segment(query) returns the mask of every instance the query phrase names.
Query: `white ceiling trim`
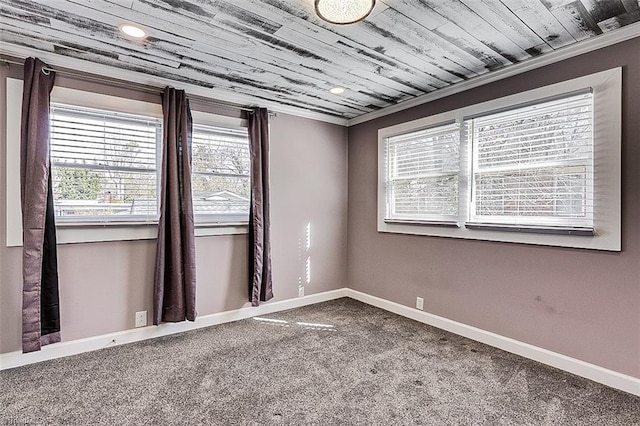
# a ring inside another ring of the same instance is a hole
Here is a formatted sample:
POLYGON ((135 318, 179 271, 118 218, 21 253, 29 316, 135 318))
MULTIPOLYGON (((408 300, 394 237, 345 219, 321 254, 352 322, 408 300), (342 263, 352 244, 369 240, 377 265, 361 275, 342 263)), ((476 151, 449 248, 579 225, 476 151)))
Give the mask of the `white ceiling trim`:
POLYGON ((274 102, 231 93, 214 88, 208 88, 176 81, 153 75, 118 68, 107 65, 100 64, 25 47, 3 43, 0 47, 0 54, 23 59, 31 56, 39 58, 52 67, 58 67, 67 68, 77 72, 91 74, 111 80, 122 80, 158 89, 159 94, 166 85, 184 90, 189 94, 209 99, 244 106, 255 106, 266 107, 271 111, 329 123, 347 126, 347 119, 284 105, 274 102))
POLYGON ((362 115, 348 120, 347 126, 352 126, 385 116, 420 105, 477 87, 513 76, 538 68, 625 41, 640 36, 640 23, 635 23, 593 38, 564 47, 552 52, 546 53, 538 57, 529 59, 520 63, 470 79, 400 103, 395 105, 362 115))

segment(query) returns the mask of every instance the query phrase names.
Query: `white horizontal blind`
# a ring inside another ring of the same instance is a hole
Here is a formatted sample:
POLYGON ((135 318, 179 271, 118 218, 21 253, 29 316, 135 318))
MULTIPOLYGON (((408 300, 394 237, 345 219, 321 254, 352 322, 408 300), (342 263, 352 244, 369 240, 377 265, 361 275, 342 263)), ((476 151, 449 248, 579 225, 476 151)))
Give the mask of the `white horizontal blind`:
POLYGON ((393 222, 431 222, 458 223, 458 178, 460 163, 460 147, 459 127, 456 123, 452 123, 386 138, 387 214, 384 221, 393 222))
POLYGON ((55 212, 59 222, 99 221, 104 222, 152 222, 158 219, 157 178, 158 147, 161 134, 161 119, 56 104, 51 104, 50 137, 55 212))
POLYGON ((249 214, 250 188, 250 163, 248 135, 246 129, 241 130, 201 125, 194 125, 192 143, 192 186, 194 213, 197 222, 226 222, 247 221, 249 214))
POLYGON ((472 165, 472 193, 470 223, 540 227, 545 228, 593 228, 593 94, 589 92, 565 97, 476 118, 465 120, 467 135, 473 148, 472 165))

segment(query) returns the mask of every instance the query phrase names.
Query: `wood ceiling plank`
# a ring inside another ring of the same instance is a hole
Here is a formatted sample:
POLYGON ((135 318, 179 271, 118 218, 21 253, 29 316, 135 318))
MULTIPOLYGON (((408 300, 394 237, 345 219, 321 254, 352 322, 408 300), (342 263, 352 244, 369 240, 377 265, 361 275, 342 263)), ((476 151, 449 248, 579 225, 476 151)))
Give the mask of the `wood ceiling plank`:
MULTIPOLYGON (((382 32, 384 28, 396 28, 402 23, 403 28, 396 37, 391 33, 390 38, 400 44, 401 48, 412 49, 417 55, 423 55, 436 65, 462 79, 474 76, 480 71, 484 71, 484 63, 473 55, 458 47, 453 45, 439 35, 425 29, 393 8, 389 8, 383 13, 379 14, 371 24, 377 26, 378 32, 382 32)), ((354 36, 363 37, 371 37, 371 31, 364 33, 353 30, 354 36)), ((377 38, 377 33, 373 33, 377 38)))
POLYGON ((302 48, 280 39, 275 35, 265 34, 258 28, 248 28, 245 24, 232 20, 221 18, 214 23, 221 26, 228 31, 235 32, 239 35, 253 37, 254 41, 263 46, 265 56, 276 57, 287 62, 324 72, 327 68, 331 68, 338 74, 345 73, 345 67, 371 68, 372 72, 362 74, 370 76, 375 75, 377 83, 387 88, 383 93, 390 94, 390 90, 399 90, 406 94, 415 95, 419 90, 408 81, 399 84, 397 75, 392 78, 381 78, 383 69, 377 76, 374 71, 382 69, 380 64, 370 63, 371 57, 363 58, 361 54, 359 58, 348 55, 341 56, 339 62, 330 58, 335 55, 333 50, 329 51, 325 50, 316 53, 306 47, 302 48), (349 62, 341 65, 340 60, 349 62))
POLYGON ((101 46, 97 45, 92 47, 82 43, 84 40, 80 37, 69 37, 66 33, 52 34, 49 30, 45 33, 41 33, 31 30, 28 24, 21 23, 19 27, 15 27, 17 33, 21 31, 28 30, 33 44, 41 45, 52 44, 54 47, 51 51, 58 53, 72 51, 90 53, 95 56, 103 56, 109 59, 116 59, 126 63, 138 65, 144 64, 145 68, 161 71, 170 72, 174 72, 178 69, 174 62, 167 66, 167 61, 162 58, 154 58, 148 55, 144 59, 134 56, 131 51, 122 50, 121 53, 115 53, 111 47, 107 50, 103 50, 101 46))
MULTIPOLYGON (((449 84, 464 80, 475 73, 466 64, 465 59, 461 58, 452 51, 445 53, 433 46, 443 46, 446 42, 430 32, 426 32, 418 23, 410 20, 393 8, 389 8, 370 20, 365 21, 365 25, 359 28, 347 29, 338 29, 354 40, 368 40, 369 47, 379 50, 386 55, 393 55, 406 63, 410 63, 440 80, 449 84), (397 32, 388 32, 383 28, 397 28, 397 32)), ((469 60, 476 60, 470 56, 469 60)))
POLYGON ((538 0, 501 0, 503 4, 509 8, 521 21, 529 27, 540 37, 551 46, 555 49, 574 43, 576 40, 562 25, 548 9, 538 0))
POLYGON ((281 73, 280 74, 272 73, 266 80, 263 72, 253 72, 248 69, 244 71, 240 71, 218 67, 211 69, 200 61, 195 62, 185 57, 183 69, 191 69, 200 74, 199 78, 213 77, 218 78, 227 78, 237 85, 245 85, 251 88, 255 88, 276 94, 289 93, 299 99, 305 99, 319 105, 323 105, 327 102, 331 105, 339 105, 351 109, 360 111, 367 110, 366 106, 372 102, 369 97, 353 92, 350 97, 339 97, 331 101, 325 101, 327 88, 310 83, 299 75, 292 77, 287 77, 281 73))
MULTIPOLYGON (((344 75, 347 69, 343 65, 336 64, 329 60, 314 54, 312 57, 302 57, 295 51, 288 49, 288 43, 282 42, 274 46, 266 40, 257 40, 257 42, 263 44, 264 52, 259 56, 254 53, 254 57, 257 56, 263 61, 267 61, 271 58, 277 59, 277 62, 283 62, 290 64, 294 67, 301 67, 311 70, 315 70, 321 74, 326 74, 329 69, 333 75, 344 75)), ((388 79, 377 79, 376 82, 383 93, 389 93, 391 90, 398 91, 398 85, 388 79)), ((407 91, 414 90, 410 87, 402 85, 402 90, 407 91)), ((240 34, 245 31, 239 29, 240 34)))
MULTIPOLYGON (((221 72, 212 72, 208 70, 199 69, 187 65, 181 68, 180 74, 163 72, 145 67, 140 67, 133 64, 126 64, 125 68, 133 71, 145 73, 176 81, 213 89, 232 94, 241 94, 253 98, 272 100, 276 99, 286 105, 306 108, 312 111, 330 114, 336 116, 352 117, 360 114, 364 111, 371 110, 367 108, 355 108, 337 103, 315 98, 304 93, 289 93, 281 88, 257 81, 252 81, 244 76, 240 77, 221 72)), ((123 64, 114 59, 96 55, 90 52, 76 51, 69 55, 76 58, 123 68, 123 64)))
POLYGON ((132 8, 135 0, 103 0, 106 2, 115 4, 115 5, 130 9, 132 8))
POLYGON ((147 58, 142 58, 133 55, 119 54, 118 59, 123 62, 141 66, 155 69, 155 70, 167 72, 177 70, 180 66, 180 62, 167 62, 166 60, 158 61, 151 61, 147 58))
POLYGON ((636 22, 640 21, 640 9, 638 11, 627 13, 607 19, 598 23, 598 26, 605 32, 611 31, 625 26, 636 22))
POLYGON ((93 20, 89 20, 83 17, 77 17, 66 15, 59 10, 48 7, 31 7, 27 9, 16 9, 11 6, 7 6, 1 10, 6 20, 11 20, 17 12, 23 12, 18 20, 27 28, 44 35, 48 31, 53 35, 58 35, 62 41, 63 37, 59 34, 64 34, 67 45, 84 46, 88 49, 99 49, 105 52, 115 48, 114 55, 123 54, 136 56, 149 59, 152 63, 160 63, 177 68, 179 64, 178 57, 173 53, 154 48, 153 40, 137 41, 132 41, 120 34, 119 30, 115 30, 109 25, 101 25, 93 20), (87 37, 85 27, 92 27, 91 37, 87 37), (38 24, 34 22, 44 21, 38 24), (46 18, 46 22, 41 18, 46 18))
MULTIPOLYGON (((324 54, 325 58, 336 57, 335 50, 344 51, 350 56, 361 66, 368 66, 366 62, 372 62, 376 65, 369 69, 373 70, 381 67, 385 69, 391 67, 395 70, 402 68, 400 72, 385 71, 389 74, 395 73, 396 77, 408 82, 412 81, 415 75, 420 75, 420 81, 433 87, 425 87, 425 91, 448 85, 443 81, 434 75, 426 75, 422 76, 419 74, 430 74, 428 70, 434 66, 421 59, 405 55, 401 58, 393 57, 391 64, 388 55, 382 54, 377 50, 356 42, 349 38, 307 20, 301 17, 307 16, 307 10, 301 7, 282 10, 272 4, 283 4, 277 1, 268 3, 252 0, 247 2, 255 6, 260 6, 260 14, 265 15, 270 18, 286 14, 286 18, 281 20, 283 27, 277 34, 289 34, 287 40, 291 43, 304 40, 303 45, 308 46, 317 45, 317 41, 329 45, 331 54, 324 54), (293 33, 289 33, 289 30, 298 32, 292 40, 293 33)), ((448 75, 458 82, 458 77, 448 75)), ((444 74, 444 70, 438 70, 440 74, 444 74)), ((241 5, 247 3, 242 1, 241 5)))
MULTIPOLYGON (((118 66, 123 67, 123 61, 128 64, 125 68, 137 71, 142 71, 163 77, 198 85, 205 87, 213 87, 215 83, 223 87, 229 84, 229 73, 223 71, 212 84, 210 76, 202 80, 202 75, 196 71, 183 73, 182 77, 171 74, 176 70, 157 64, 151 64, 146 61, 142 61, 132 57, 126 58, 121 54, 117 59, 110 57, 103 52, 97 53, 96 49, 81 48, 67 45, 67 40, 57 39, 53 43, 39 39, 38 46, 47 43, 51 46, 50 51, 64 52, 69 56, 106 64, 115 62, 118 66)), ((309 96, 298 93, 294 93, 295 98, 300 99, 308 104, 312 101, 320 107, 326 113, 337 114, 335 106, 345 110, 348 116, 355 116, 372 110, 361 106, 349 105, 351 101, 345 102, 326 102, 315 99, 304 99, 309 96)), ((264 94, 282 89, 266 85, 259 88, 264 94)), ((33 37, 24 36, 21 45, 31 45, 24 42, 25 37, 33 42, 33 37)), ((246 94, 256 94, 254 92, 245 88, 241 91, 246 94)), ((276 93, 271 95, 285 100, 281 94, 276 93)), ((11 38, 16 42, 20 40, 18 36, 11 38)), ((237 89, 237 85, 232 88, 237 89)))
POLYGON ((136 23, 144 27, 150 37, 168 41, 187 47, 192 46, 198 36, 208 31, 208 25, 198 20, 177 19, 170 19, 175 17, 172 13, 162 9, 155 9, 147 5, 148 11, 144 8, 141 10, 126 8, 110 2, 106 2, 102 0, 67 0, 74 4, 73 11, 80 11, 79 7, 85 6, 85 9, 91 9, 98 13, 102 13, 102 16, 110 16, 111 23, 116 27, 122 23, 127 22, 131 22, 136 23), (156 12, 155 16, 150 12, 156 12))
MULTIPOLYGON (((346 78, 339 70, 328 67, 322 69, 312 66, 301 64, 297 60, 293 62, 283 60, 282 55, 262 56, 258 57, 254 55, 251 59, 227 50, 226 43, 215 43, 210 45, 204 41, 196 43, 188 56, 211 63, 216 63, 221 60, 224 62, 230 60, 236 63, 241 67, 255 67, 282 74, 287 78, 314 82, 321 87, 328 87, 340 82, 356 91, 362 91, 389 92, 389 88, 370 81, 357 80, 346 78)), ((236 68, 236 64, 228 66, 236 68)), ((226 31, 227 35, 232 34, 226 31)), ((373 100, 368 99, 367 103, 373 100)), ((367 98, 371 98, 368 94, 367 98)))
MULTIPOLYGON (((125 8, 117 4, 96 0, 67 0, 63 3, 59 0, 55 5, 61 10, 72 10, 73 14, 67 14, 67 16, 81 17, 112 26, 115 33, 120 34, 118 29, 121 24, 129 22, 137 23, 143 26, 149 37, 154 38, 158 38, 169 41, 175 44, 189 47, 194 43, 194 39, 190 33, 188 37, 184 33, 180 35, 171 31, 174 26, 188 28, 192 27, 185 18, 176 17, 171 23, 163 22, 152 15, 144 15, 134 10, 125 8), (133 19, 133 15, 140 20, 133 19)), ((65 20, 58 17, 61 22, 65 20)))
POLYGON ((462 29, 476 40, 491 49, 500 57, 507 58, 512 64, 532 57, 527 52, 501 32, 499 22, 488 22, 463 3, 458 1, 450 1, 446 2, 430 0, 426 0, 426 4, 446 19, 452 24, 462 29))
MULTIPOLYGON (((425 69, 433 66, 417 56, 404 55, 400 58, 390 57, 386 53, 382 55, 376 45, 372 48, 363 44, 352 37, 346 36, 338 31, 346 27, 330 25, 313 15, 312 9, 303 3, 289 2, 284 2, 276 0, 247 0, 253 5, 261 6, 259 10, 261 14, 273 14, 279 16, 286 15, 283 26, 305 35, 310 31, 315 35, 320 35, 319 40, 335 40, 338 36, 338 41, 332 43, 332 49, 338 48, 342 50, 347 49, 349 54, 356 58, 359 66, 366 66, 368 61, 376 63, 375 69, 369 69, 409 86, 415 91, 416 86, 413 82, 417 75, 421 82, 426 82, 434 88, 448 85, 440 79, 425 72, 425 69)), ((455 76, 448 76, 456 81, 461 79, 455 76)), ((426 91, 432 89, 426 86, 421 90, 426 91)), ((441 75, 445 70, 437 70, 441 75)), ((239 4, 246 4, 246 1, 239 4)))
MULTIPOLYGON (((363 66, 362 55, 350 54, 343 48, 338 48, 326 45, 303 34, 283 26, 275 35, 284 40, 293 43, 297 41, 301 42, 308 48, 313 51, 318 53, 324 57, 330 58, 334 65, 340 64, 338 71, 345 71, 357 67, 359 68, 363 66)), ((432 77, 427 79, 426 75, 422 80, 421 83, 426 85, 422 91, 435 90, 436 84, 442 87, 443 82, 432 77)), ((370 62, 372 63, 364 68, 372 72, 376 72, 380 66, 388 68, 388 64, 377 62, 379 63, 370 62)), ((396 70, 390 69, 386 72, 378 72, 379 75, 390 78, 396 70)), ((375 56, 368 56, 366 60, 375 61, 375 56)), ((406 87, 413 88, 411 85, 406 87)), ((401 74, 398 78, 402 78, 401 74)))
MULTIPOLYGON (((174 68, 178 68, 180 63, 172 59, 172 55, 166 52, 155 50, 151 48, 145 49, 143 45, 119 37, 113 38, 107 38, 99 34, 93 37, 88 37, 77 34, 74 26, 53 18, 50 18, 50 26, 45 26, 33 24, 27 20, 15 20, 15 25, 21 26, 25 31, 31 31, 34 35, 40 34, 41 38, 51 37, 59 40, 58 45, 70 48, 91 50, 95 52, 99 51, 106 55, 117 57, 117 55, 135 56, 148 61, 149 63, 165 65, 174 68)), ((7 25, 12 18, 5 16, 3 19, 7 20, 7 25)))
POLYGON ((451 22, 441 26, 434 30, 438 35, 471 54, 475 56, 484 63, 484 67, 488 70, 496 70, 513 63, 512 61, 498 54, 487 46, 480 42, 467 32, 451 22))
MULTIPOLYGON (((139 66, 143 66, 147 69, 152 69, 159 73, 166 73, 169 67, 178 67, 180 63, 173 61, 173 62, 165 60, 160 61, 149 54, 141 55, 145 59, 127 54, 120 53, 119 59, 127 63, 139 66)), ((94 47, 85 46, 84 49, 70 43, 79 43, 85 40, 81 37, 71 34, 67 34, 64 38, 64 43, 59 44, 66 49, 80 51, 84 50, 91 51, 96 51, 94 47)), ((57 27, 63 30, 69 31, 72 27, 61 22, 57 27)), ((366 110, 361 109, 357 112, 361 113, 366 110)), ((367 103, 371 103, 371 100, 367 98, 367 103)), ((276 78, 274 74, 274 79, 276 78)))
POLYGON ((396 90, 399 94, 404 95, 416 96, 425 92, 419 90, 413 89, 403 84, 382 76, 374 72, 369 71, 361 68, 356 67, 348 70, 347 73, 354 76, 377 82, 390 88, 396 90))
POLYGON ((554 1, 543 0, 550 11, 575 39, 580 41, 603 33, 596 22, 580 0, 576 0, 571 2, 565 2, 556 5, 554 1))
MULTIPOLYGON (((270 82, 288 83, 290 87, 294 89, 302 87, 308 92, 313 93, 318 96, 326 96, 328 89, 334 85, 329 82, 344 81, 346 69, 334 67, 326 67, 323 73, 315 72, 301 66, 300 59, 285 52, 277 52, 270 51, 270 55, 254 55, 254 59, 242 61, 242 57, 236 57, 237 62, 230 60, 228 53, 215 47, 209 48, 205 45, 198 45, 191 52, 189 57, 183 57, 183 62, 188 62, 190 58, 196 57, 199 59, 191 65, 206 69, 206 63, 226 64, 229 68, 225 72, 238 75, 256 75, 259 79, 270 82), (212 49, 217 51, 228 58, 210 56, 212 49), (208 52, 199 52, 200 49, 208 52)), ((371 86, 371 82, 354 81, 347 81, 346 86, 350 88, 350 98, 341 98, 345 104, 355 106, 368 105, 374 102, 380 103, 380 98, 373 98, 368 94, 359 94, 360 90, 364 91, 371 86)), ((389 91, 389 87, 379 86, 381 91, 389 91)))
POLYGON ((524 50, 531 54, 539 54, 553 50, 549 45, 530 28, 526 25, 499 0, 461 0, 464 4, 485 20, 489 22, 524 50))
POLYGON ((632 13, 640 10, 640 1, 638 0, 621 0, 624 7, 627 13, 632 13))
POLYGON ((3 27, 0 33, 0 38, 3 43, 20 46, 22 47, 36 49, 40 51, 53 53, 55 51, 54 47, 54 43, 46 40, 36 40, 29 34, 25 34, 21 32, 19 27, 12 27, 3 21, 3 27))
MULTIPOLYGON (((157 16, 165 18, 172 16, 176 18, 182 17, 187 18, 195 23, 199 22, 205 24, 211 21, 216 15, 216 7, 220 2, 217 0, 208 0, 205 2, 198 2, 182 0, 172 0, 168 1, 162 0, 135 0, 131 9, 142 12, 152 16, 157 16)), ((171 17, 167 22, 172 22, 171 17)))
POLYGON ((312 70, 307 67, 301 67, 297 64, 287 64, 276 58, 253 58, 248 61, 246 57, 216 47, 197 43, 191 51, 189 57, 184 57, 183 62, 188 62, 193 59, 192 65, 197 64, 201 66, 205 63, 219 63, 237 72, 243 72, 252 73, 252 69, 263 70, 274 75, 280 75, 295 84, 315 85, 319 91, 326 90, 339 83, 349 87, 354 93, 362 93, 362 97, 357 95, 353 96, 364 105, 377 102, 380 106, 384 104, 379 98, 375 98, 364 92, 372 90, 381 92, 390 89, 370 82, 365 82, 361 80, 345 79, 343 75, 326 70, 323 74, 312 70))
MULTIPOLYGON (((447 71, 436 67, 424 58, 401 49, 394 45, 386 44, 381 40, 377 39, 377 45, 371 47, 353 40, 349 37, 335 33, 308 23, 304 25, 297 21, 288 25, 287 28, 297 32, 299 37, 303 36, 309 31, 307 27, 317 28, 321 34, 329 34, 337 40, 330 45, 331 49, 345 51, 356 60, 358 64, 362 64, 363 60, 372 62, 376 66, 370 69, 384 69, 385 75, 396 75, 406 81, 412 82, 416 80, 433 88, 445 87, 452 81, 460 81, 459 77, 452 75, 447 71)), ((322 40, 327 40, 330 36, 324 35, 322 40)), ((426 85, 424 90, 431 90, 426 85)))
POLYGON ((608 0, 604 1, 600 0, 581 0, 582 3, 595 22, 601 22, 618 16, 627 13, 627 12, 621 0, 608 0))
POLYGON ((2 41, 33 51, 39 50, 206 88, 228 99, 252 99, 272 105, 276 103, 339 117, 350 118, 430 92, 507 65, 640 20, 640 7, 637 0, 380 0, 373 12, 364 22, 349 26, 335 26, 318 19, 311 0, 0 0, 2 41), (117 28, 123 21, 133 21, 145 27, 151 36, 144 41, 133 42, 121 35, 117 28), (335 84, 344 85, 349 91, 343 96, 330 95, 326 89, 335 84))
POLYGON ((392 8, 397 12, 428 30, 432 30, 447 23, 447 20, 441 15, 437 13, 424 2, 412 0, 382 0, 382 2, 386 4, 387 7, 392 8))
MULTIPOLYGON (((448 57, 453 55, 443 55, 437 60, 430 58, 422 51, 417 50, 415 46, 409 46, 402 40, 395 40, 383 37, 376 31, 363 31, 355 26, 335 26, 329 25, 313 17, 309 17, 309 22, 301 17, 307 17, 307 12, 300 8, 296 9, 289 6, 285 11, 293 18, 292 24, 284 24, 288 27, 295 25, 300 27, 300 32, 305 33, 312 31, 323 35, 323 39, 333 39, 332 35, 325 35, 338 33, 342 38, 341 49, 352 44, 358 56, 366 55, 368 59, 388 57, 400 63, 395 66, 396 70, 403 65, 408 65, 416 69, 408 69, 395 73, 396 80, 410 85, 417 80, 422 84, 427 83, 437 88, 476 75, 476 73, 455 63, 448 57), (440 63, 458 68, 459 74, 453 74, 440 63), (362 40, 373 40, 377 43, 368 43, 362 46, 362 40), (320 30, 316 29, 322 26, 328 27, 320 30), (428 75, 422 77, 426 70, 428 75)), ((379 74, 394 78, 386 70, 388 63, 388 59, 386 63, 380 63, 381 69, 379 74)), ((282 2, 275 0, 266 2, 270 6, 275 4, 282 6, 282 2)), ((473 56, 459 50, 471 60, 477 60, 473 56)), ((377 13, 375 20, 385 14, 386 12, 377 13)), ((484 72, 484 64, 479 60, 479 66, 484 72)), ((420 32, 423 28, 414 23, 420 32)), ((282 14, 282 10, 276 10, 276 14, 282 14)), ((416 46, 426 46, 423 42, 416 46)), ((269 7, 263 7, 261 13, 269 7)), ((250 0, 254 3, 265 3, 250 0)), ((446 43, 442 39, 440 43, 446 43)))
POLYGON ((271 19, 266 16, 258 5, 251 7, 247 7, 248 2, 240 3, 245 7, 240 7, 232 2, 223 2, 220 6, 215 17, 212 21, 212 23, 222 20, 229 20, 234 21, 247 27, 268 34, 275 34, 283 25, 282 15, 279 16, 280 19, 271 19))

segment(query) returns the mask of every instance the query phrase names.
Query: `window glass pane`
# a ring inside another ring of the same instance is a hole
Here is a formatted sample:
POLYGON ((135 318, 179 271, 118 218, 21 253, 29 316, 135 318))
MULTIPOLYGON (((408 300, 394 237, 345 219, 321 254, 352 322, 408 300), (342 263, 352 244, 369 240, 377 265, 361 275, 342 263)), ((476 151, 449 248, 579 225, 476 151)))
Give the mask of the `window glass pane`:
POLYGON ((471 222, 523 225, 593 227, 593 97, 591 93, 572 96, 473 119, 466 122, 467 130, 473 149, 473 197, 471 205, 471 222))
POLYGON ((386 140, 387 166, 387 194, 388 198, 387 219, 396 220, 419 220, 428 221, 457 220, 458 212, 458 178, 460 157, 459 152, 459 129, 456 123, 390 137, 386 140))
POLYGON ((50 134, 55 214, 63 221, 93 220, 110 221, 157 221, 158 213, 157 190, 157 149, 161 128, 159 119, 54 104, 51 108, 50 134))
POLYGON ((194 211, 197 221, 248 221, 250 194, 250 185, 249 170, 250 166, 248 137, 246 129, 240 130, 198 125, 194 125, 192 145, 192 188, 194 211))

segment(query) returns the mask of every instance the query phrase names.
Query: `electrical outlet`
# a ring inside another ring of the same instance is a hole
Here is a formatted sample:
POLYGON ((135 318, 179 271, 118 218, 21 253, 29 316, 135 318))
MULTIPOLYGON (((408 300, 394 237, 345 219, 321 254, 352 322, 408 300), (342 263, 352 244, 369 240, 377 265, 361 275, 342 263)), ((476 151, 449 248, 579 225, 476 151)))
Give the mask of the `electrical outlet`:
POLYGON ((298 297, 303 297, 304 295, 304 286, 299 286, 298 291, 298 297))
POLYGON ((143 327, 147 325, 147 311, 140 311, 135 313, 135 327, 143 327))
POLYGON ((423 298, 419 297, 417 297, 416 300, 416 309, 423 310, 424 301, 423 298))

